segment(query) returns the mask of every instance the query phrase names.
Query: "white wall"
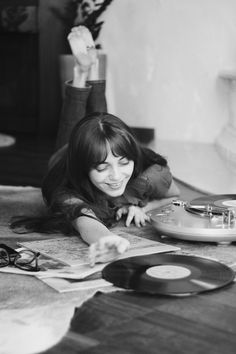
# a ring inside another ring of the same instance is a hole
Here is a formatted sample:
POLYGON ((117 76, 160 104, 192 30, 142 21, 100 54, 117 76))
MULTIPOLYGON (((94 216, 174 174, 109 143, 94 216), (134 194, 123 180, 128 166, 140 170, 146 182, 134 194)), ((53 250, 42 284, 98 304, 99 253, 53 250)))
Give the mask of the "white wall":
POLYGON ((219 71, 229 68, 236 68, 236 0, 114 0, 107 10, 104 16, 105 22, 100 37, 100 41, 108 55, 107 92, 110 112, 116 114, 125 120, 129 125, 143 127, 155 127, 157 136, 161 139, 212 142, 228 119, 227 94, 227 83, 218 78, 219 71))

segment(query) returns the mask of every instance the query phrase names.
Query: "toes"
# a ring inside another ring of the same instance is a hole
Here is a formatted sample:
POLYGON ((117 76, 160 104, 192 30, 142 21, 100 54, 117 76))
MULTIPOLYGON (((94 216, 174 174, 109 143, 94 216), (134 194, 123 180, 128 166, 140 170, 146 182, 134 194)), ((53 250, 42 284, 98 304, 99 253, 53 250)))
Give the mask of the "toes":
POLYGON ((86 48, 94 48, 95 46, 94 41, 90 32, 85 26, 76 26, 78 27, 74 27, 71 29, 71 33, 75 34, 76 36, 80 36, 83 40, 85 44, 86 48))
POLYGON ((68 36, 68 40, 70 44, 72 52, 75 56, 79 55, 80 53, 87 54, 87 49, 85 44, 81 36, 76 34, 76 33, 71 32, 68 36))

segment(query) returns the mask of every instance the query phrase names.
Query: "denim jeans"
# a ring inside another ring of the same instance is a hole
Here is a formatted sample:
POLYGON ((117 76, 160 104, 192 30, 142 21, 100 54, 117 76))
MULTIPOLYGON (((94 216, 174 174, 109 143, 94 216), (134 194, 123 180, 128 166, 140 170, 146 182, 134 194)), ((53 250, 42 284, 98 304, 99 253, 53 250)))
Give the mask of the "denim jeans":
POLYGON ((85 88, 78 88, 71 85, 71 81, 65 83, 65 98, 63 104, 62 112, 57 135, 56 150, 60 149, 63 146, 68 143, 71 132, 75 124, 87 114, 94 112, 107 112, 107 107, 105 93, 105 80, 98 80, 96 81, 88 81, 85 88))

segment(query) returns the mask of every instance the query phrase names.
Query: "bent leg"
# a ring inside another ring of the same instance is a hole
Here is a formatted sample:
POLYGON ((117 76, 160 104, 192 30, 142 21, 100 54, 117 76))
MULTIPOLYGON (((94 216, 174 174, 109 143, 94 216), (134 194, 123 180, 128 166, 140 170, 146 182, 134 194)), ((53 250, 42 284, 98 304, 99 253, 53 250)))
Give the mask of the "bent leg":
POLYGON ((93 40, 91 35, 87 28, 80 26, 72 29, 68 37, 68 38, 75 61, 75 65, 73 71, 73 81, 65 83, 65 97, 57 135, 56 150, 60 149, 64 145, 68 143, 71 132, 75 124, 87 114, 94 112, 107 112, 107 106, 105 94, 105 80, 95 80, 98 74, 97 69, 97 55, 93 40), (91 72, 93 72, 93 80, 89 80, 91 72))
POLYGON ((87 84, 92 87, 91 88, 87 103, 86 112, 88 114, 94 112, 107 112, 107 105, 105 92, 106 88, 106 81, 104 80, 95 80, 93 81, 87 81, 87 84))
POLYGON ((71 132, 75 124, 86 115, 86 111, 87 102, 91 89, 90 85, 82 88, 72 86, 70 82, 66 82, 65 97, 60 121, 58 131, 56 145, 56 150, 60 148, 67 143, 68 143, 71 132))

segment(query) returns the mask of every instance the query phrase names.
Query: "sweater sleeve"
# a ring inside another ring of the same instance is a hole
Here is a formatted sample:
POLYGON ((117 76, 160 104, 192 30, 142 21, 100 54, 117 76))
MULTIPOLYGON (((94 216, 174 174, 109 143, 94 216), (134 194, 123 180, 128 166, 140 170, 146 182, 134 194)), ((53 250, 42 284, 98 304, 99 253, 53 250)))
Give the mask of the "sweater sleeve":
POLYGON ((87 203, 86 203, 81 199, 74 193, 70 190, 65 188, 58 191, 56 192, 53 197, 53 201, 51 205, 51 210, 55 213, 61 214, 64 218, 70 222, 82 215, 84 215, 85 210, 89 210, 89 207, 87 203))
POLYGON ((163 166, 156 164, 149 167, 130 183, 127 189, 126 198, 131 202, 136 200, 136 202, 131 204, 138 204, 145 205, 144 201, 149 201, 155 199, 159 199, 164 198, 171 184, 172 180, 172 175, 168 166, 163 166))
POLYGON ((57 177, 65 175, 65 162, 67 150, 68 145, 65 145, 56 152, 51 158, 49 162, 49 169, 48 173, 45 178, 43 184, 43 195, 46 202, 52 213, 70 222, 79 216, 83 214, 82 210, 89 209, 87 203, 71 188, 70 188, 67 180, 62 178, 57 184, 57 177))

